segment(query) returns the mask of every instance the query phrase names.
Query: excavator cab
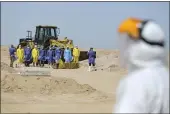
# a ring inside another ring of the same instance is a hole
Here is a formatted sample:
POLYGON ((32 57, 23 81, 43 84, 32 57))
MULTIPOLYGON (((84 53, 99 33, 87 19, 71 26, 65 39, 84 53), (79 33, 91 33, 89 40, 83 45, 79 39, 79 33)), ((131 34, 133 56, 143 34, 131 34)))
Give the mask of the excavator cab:
POLYGON ((46 48, 50 45, 49 42, 50 44, 49 40, 51 39, 58 40, 58 36, 60 32, 60 29, 58 27, 54 26, 44 26, 38 25, 40 26, 36 26, 35 40, 34 38, 34 40, 36 44, 41 45, 42 45, 46 48))

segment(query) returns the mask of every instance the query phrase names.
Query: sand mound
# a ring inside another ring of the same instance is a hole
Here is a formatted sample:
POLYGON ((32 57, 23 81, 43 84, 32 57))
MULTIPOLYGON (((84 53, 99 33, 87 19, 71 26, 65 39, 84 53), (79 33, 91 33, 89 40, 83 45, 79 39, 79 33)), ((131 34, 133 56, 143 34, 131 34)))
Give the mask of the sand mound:
POLYGON ((17 72, 7 64, 3 62, 1 62, 1 71, 6 71, 10 73, 12 73, 17 72))
POLYGON ((50 95, 51 94, 88 94, 92 93, 96 91, 96 89, 95 89, 90 86, 86 84, 82 85, 77 83, 77 82, 72 79, 64 78, 50 78, 52 79, 45 77, 27 77, 17 76, 5 75, 5 76, 1 82, 1 90, 4 92, 24 93, 29 93, 29 94, 33 93, 46 94, 50 95))

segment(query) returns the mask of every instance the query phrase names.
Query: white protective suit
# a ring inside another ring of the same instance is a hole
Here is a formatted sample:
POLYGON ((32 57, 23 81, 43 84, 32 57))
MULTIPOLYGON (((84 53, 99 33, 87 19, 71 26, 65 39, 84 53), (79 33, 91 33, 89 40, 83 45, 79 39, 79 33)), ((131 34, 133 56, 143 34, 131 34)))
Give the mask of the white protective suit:
MULTIPOLYGON (((169 71, 167 67, 166 69, 165 52, 165 47, 163 46, 158 45, 154 44, 152 45, 143 40, 138 39, 140 40, 134 40, 127 48, 126 46, 127 55, 126 55, 128 59, 128 63, 127 67, 128 71, 128 75, 122 80, 120 82, 119 86, 117 90, 116 99, 116 104, 115 104, 113 109, 113 113, 169 113, 169 71)), ((164 40, 164 34, 163 32, 158 25, 153 22, 149 21, 148 21, 143 28, 140 34, 143 37, 148 41, 153 42, 158 42, 158 43, 164 40)))

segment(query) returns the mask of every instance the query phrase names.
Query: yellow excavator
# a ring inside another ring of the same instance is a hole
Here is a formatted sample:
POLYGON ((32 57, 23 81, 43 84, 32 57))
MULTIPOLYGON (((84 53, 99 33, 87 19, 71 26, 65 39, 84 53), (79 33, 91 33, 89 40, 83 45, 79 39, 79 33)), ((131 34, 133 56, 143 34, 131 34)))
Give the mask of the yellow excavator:
MULTIPOLYGON (((68 47, 72 50, 70 51, 72 51, 74 47, 73 40, 69 39, 66 37, 63 39, 58 39, 59 33, 60 35, 60 28, 59 28, 56 26, 46 26, 38 25, 40 26, 36 26, 35 36, 33 39, 32 35, 32 31, 26 31, 28 32, 28 36, 19 40, 19 46, 20 44, 23 48, 24 47, 28 45, 32 48, 33 48, 35 44, 39 47, 42 46, 46 51, 48 50, 50 46, 55 46, 60 47, 60 48, 63 52, 65 48, 68 47)), ((64 63, 64 58, 62 54, 61 60, 60 60, 58 68, 61 69, 74 69, 79 68, 79 64, 77 63, 72 62, 70 63, 64 63)), ((79 61, 81 61, 89 58, 87 56, 87 51, 80 51, 80 56, 79 61)), ((55 63, 53 68, 56 68, 55 65, 56 67, 55 63)), ((47 60, 45 63, 47 64, 47 60)))

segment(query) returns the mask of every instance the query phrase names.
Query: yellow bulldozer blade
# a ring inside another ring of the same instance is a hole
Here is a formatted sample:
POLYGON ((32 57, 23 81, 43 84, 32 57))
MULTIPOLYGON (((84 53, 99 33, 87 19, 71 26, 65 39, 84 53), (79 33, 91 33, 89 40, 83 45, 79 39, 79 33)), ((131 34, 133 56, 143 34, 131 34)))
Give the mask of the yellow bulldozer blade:
POLYGON ((65 63, 61 60, 60 59, 58 68, 55 67, 58 65, 54 64, 53 67, 55 69, 75 69, 79 68, 79 63, 75 63, 73 62, 69 63, 65 63))
POLYGON ((72 63, 74 62, 70 63, 64 63, 64 68, 62 69, 75 69, 79 68, 79 64, 77 63, 72 63))

